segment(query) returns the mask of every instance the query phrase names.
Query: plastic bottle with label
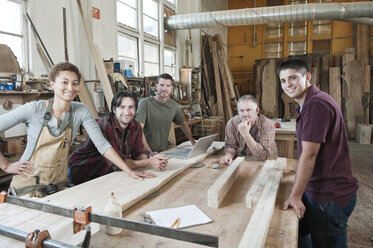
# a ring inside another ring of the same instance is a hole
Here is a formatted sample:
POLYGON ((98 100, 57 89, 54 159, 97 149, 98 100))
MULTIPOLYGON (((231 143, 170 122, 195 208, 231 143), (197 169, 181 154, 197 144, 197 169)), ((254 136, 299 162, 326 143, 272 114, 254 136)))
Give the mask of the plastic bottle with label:
MULTIPOLYGON (((116 199, 113 192, 111 192, 111 195, 110 195, 108 204, 104 207, 104 211, 105 215, 113 217, 122 218, 122 209, 120 205, 116 202, 116 199)), ((122 229, 120 228, 110 226, 106 225, 108 226, 105 226, 105 232, 110 235, 117 235, 122 232, 122 229)))

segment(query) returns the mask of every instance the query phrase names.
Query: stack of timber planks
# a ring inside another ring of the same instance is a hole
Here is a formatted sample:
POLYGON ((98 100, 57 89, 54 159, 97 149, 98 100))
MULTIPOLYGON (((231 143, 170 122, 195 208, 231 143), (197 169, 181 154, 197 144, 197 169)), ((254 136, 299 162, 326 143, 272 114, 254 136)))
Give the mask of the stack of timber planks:
POLYGON ((236 108, 238 96, 235 90, 232 73, 230 68, 220 35, 216 34, 215 36, 206 35, 202 37, 202 47, 201 51, 202 61, 202 87, 201 102, 202 108, 206 107, 208 116, 220 116, 224 117, 225 123, 236 113, 236 108))
MULTIPOLYGON (((311 84, 315 85, 321 90, 329 94, 336 102, 340 108, 344 117, 347 131, 349 138, 356 138, 357 128, 358 124, 369 124, 370 105, 371 66, 358 57, 355 48, 346 48, 344 54, 340 56, 326 55, 322 56, 309 54, 295 57, 305 60, 311 73, 311 84)), ((276 72, 277 67, 286 59, 281 58, 279 59, 271 59, 257 60, 255 66, 255 88, 256 96, 261 112, 265 115, 273 117, 295 118, 295 109, 297 105, 293 100, 286 96, 281 87, 278 76, 276 72)))

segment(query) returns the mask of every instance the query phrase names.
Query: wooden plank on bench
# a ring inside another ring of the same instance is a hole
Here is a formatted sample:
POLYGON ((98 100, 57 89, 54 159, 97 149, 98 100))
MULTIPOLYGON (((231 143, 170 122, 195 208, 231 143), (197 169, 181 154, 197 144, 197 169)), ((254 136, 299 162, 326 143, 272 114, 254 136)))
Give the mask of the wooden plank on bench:
POLYGON ((218 179, 209 189, 207 193, 207 197, 208 201, 207 206, 213 208, 219 208, 225 197, 234 182, 237 177, 238 176, 240 167, 239 166, 244 159, 244 157, 237 157, 233 162, 224 172, 218 179))

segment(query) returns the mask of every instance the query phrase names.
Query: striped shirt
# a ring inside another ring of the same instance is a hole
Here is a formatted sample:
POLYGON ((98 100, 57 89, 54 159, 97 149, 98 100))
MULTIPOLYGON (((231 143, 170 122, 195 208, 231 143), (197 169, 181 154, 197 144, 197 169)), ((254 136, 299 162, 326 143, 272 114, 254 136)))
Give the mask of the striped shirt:
POLYGON ((269 158, 277 157, 277 146, 275 140, 275 124, 271 120, 260 114, 259 114, 257 119, 255 123, 252 127, 250 133, 253 138, 257 143, 254 151, 251 151, 247 145, 244 139, 238 130, 238 126, 241 121, 238 115, 235 116, 228 121, 225 132, 226 133, 225 140, 225 144, 224 153, 229 154, 234 158, 239 154, 248 155, 253 157, 259 160, 265 160, 269 158))

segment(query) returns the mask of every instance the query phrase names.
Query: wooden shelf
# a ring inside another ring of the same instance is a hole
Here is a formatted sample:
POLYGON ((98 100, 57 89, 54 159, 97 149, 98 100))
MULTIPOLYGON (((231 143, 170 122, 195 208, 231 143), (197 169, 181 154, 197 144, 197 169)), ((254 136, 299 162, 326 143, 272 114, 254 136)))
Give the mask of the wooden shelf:
POLYGON ((15 104, 23 104, 37 98, 42 98, 53 95, 53 92, 47 91, 38 92, 22 91, 3 91, 1 92, 0 93, 0 104, 3 104, 6 100, 10 100, 15 104))

